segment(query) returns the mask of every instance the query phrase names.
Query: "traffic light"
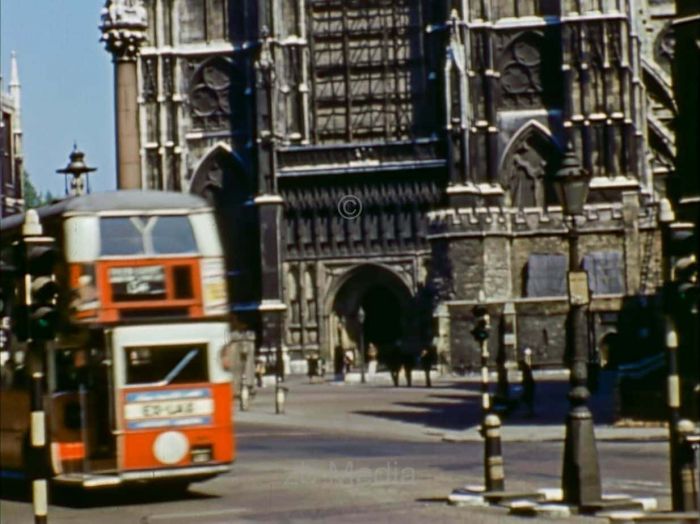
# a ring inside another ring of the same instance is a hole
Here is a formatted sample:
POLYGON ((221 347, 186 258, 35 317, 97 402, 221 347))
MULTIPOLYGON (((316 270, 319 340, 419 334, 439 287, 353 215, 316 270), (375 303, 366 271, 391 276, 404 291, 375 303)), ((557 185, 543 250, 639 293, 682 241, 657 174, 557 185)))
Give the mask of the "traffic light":
POLYGON ((55 336, 57 328, 58 316, 56 301, 59 289, 54 276, 54 269, 57 258, 57 251, 53 237, 35 236, 26 236, 15 244, 15 249, 17 274, 22 280, 20 284, 20 295, 13 313, 14 321, 14 330, 19 341, 33 340, 38 341, 52 340, 55 336))
POLYGON ((671 259, 671 281, 677 298, 681 304, 692 305, 696 303, 698 298, 698 261, 696 253, 698 240, 694 224, 688 222, 672 223, 668 249, 671 259))
POLYGON ((473 308, 474 322, 474 327, 471 332, 475 339, 480 342, 487 340, 489 336, 490 326, 490 318, 487 309, 483 305, 478 305, 473 308))

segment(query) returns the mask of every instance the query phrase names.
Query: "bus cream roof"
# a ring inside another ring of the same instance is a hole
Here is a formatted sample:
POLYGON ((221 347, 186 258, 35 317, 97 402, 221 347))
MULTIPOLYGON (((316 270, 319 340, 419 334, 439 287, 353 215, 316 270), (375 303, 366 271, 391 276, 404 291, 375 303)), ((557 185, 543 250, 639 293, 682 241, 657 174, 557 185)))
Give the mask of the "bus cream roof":
MULTIPOLYGON (((139 214, 151 212, 161 212, 169 210, 189 211, 193 210, 202 211, 211 207, 203 198, 187 193, 142 190, 121 190, 117 191, 102 192, 76 197, 70 197, 47 206, 37 208, 40 218, 62 215, 68 216, 78 214, 108 213, 113 212, 120 214, 127 213, 132 211, 139 214)), ((13 229, 21 224, 24 219, 24 214, 16 214, 2 220, 2 229, 13 229)))

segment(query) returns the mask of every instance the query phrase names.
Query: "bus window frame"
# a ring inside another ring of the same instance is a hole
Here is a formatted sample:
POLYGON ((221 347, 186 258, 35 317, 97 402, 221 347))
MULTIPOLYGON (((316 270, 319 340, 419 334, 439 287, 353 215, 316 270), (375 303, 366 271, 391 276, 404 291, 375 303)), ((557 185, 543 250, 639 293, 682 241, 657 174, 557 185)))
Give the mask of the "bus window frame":
POLYGON ((180 256, 185 257, 201 257, 202 253, 197 236, 197 232, 190 213, 159 213, 155 214, 141 213, 124 213, 119 215, 108 214, 98 215, 97 225, 100 242, 96 260, 105 260, 121 258, 151 258, 180 256), (105 254, 103 251, 102 220, 111 218, 128 219, 136 231, 140 234, 142 251, 138 253, 118 254, 105 254), (184 217, 189 227, 189 235, 188 242, 191 238, 191 249, 186 251, 177 251, 166 253, 156 253, 153 232, 157 225, 159 218, 184 217))
POLYGON ((152 348, 168 348, 189 346, 198 347, 203 347, 205 351, 204 359, 206 367, 207 376, 205 380, 189 383, 172 383, 167 384, 162 380, 158 382, 131 384, 127 383, 128 377, 128 351, 140 347, 132 345, 119 346, 117 349, 119 353, 118 357, 120 360, 120 373, 114 377, 115 381, 115 388, 126 389, 140 389, 144 388, 178 386, 181 387, 193 384, 211 383, 212 379, 215 374, 212 368, 211 357, 212 345, 210 340, 198 339, 193 339, 189 340, 174 340, 166 342, 144 342, 141 348, 145 347, 152 348))

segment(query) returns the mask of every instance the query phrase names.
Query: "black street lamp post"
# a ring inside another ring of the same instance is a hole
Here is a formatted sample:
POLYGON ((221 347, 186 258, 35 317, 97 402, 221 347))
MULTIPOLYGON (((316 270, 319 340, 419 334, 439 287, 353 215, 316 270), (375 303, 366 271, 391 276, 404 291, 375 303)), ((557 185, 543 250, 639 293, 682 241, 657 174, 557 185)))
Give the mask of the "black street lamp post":
POLYGON ((567 321, 567 347, 570 357, 570 390, 568 395, 570 408, 566 421, 566 432, 562 480, 564 502, 581 507, 597 505, 602 501, 601 482, 592 415, 587 404, 590 395, 587 385, 587 366, 588 354, 585 341, 587 341, 586 306, 588 302, 588 285, 586 273, 579 270, 579 255, 577 217, 582 214, 589 188, 590 176, 582 166, 570 145, 554 178, 555 186, 565 215, 569 220, 569 266, 568 279, 569 311, 567 321))
POLYGON ((366 316, 365 315, 364 308, 360 307, 357 314, 357 319, 359 323, 360 330, 359 337, 359 359, 361 378, 361 383, 366 383, 365 371, 364 336, 364 324, 366 316))

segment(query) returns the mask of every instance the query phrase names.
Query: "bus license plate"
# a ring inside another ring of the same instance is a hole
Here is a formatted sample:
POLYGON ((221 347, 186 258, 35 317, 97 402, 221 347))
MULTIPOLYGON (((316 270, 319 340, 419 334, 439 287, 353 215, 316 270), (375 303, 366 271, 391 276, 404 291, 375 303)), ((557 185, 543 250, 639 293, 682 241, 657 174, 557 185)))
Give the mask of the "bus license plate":
POLYGON ((125 418, 129 429, 140 429, 173 426, 186 426, 210 424, 212 415, 214 411, 214 405, 212 397, 198 398, 172 398, 174 391, 169 391, 170 395, 158 395, 158 392, 149 392, 140 397, 133 397, 132 394, 127 395, 127 402, 125 406, 125 418), (130 402, 130 398, 137 401, 130 402))

